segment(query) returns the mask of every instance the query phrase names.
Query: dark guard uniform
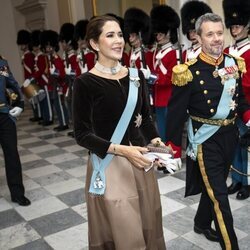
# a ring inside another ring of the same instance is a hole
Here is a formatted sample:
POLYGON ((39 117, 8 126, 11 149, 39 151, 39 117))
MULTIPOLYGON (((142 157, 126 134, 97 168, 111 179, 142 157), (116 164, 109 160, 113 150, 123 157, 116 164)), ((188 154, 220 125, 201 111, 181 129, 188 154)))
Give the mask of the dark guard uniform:
POLYGON ((236 117, 239 116, 248 122, 250 115, 249 107, 246 102, 242 91, 242 87, 237 64, 235 59, 228 55, 224 54, 216 61, 202 52, 197 59, 190 61, 184 65, 176 66, 173 70, 173 82, 176 86, 174 88, 172 97, 169 104, 169 110, 167 118, 171 120, 171 123, 167 123, 167 144, 175 148, 180 150, 183 125, 186 120, 187 112, 189 116, 188 134, 189 144, 187 151, 186 191, 185 196, 198 194, 202 192, 199 206, 195 218, 195 224, 201 228, 210 228, 212 220, 214 220, 217 232, 220 239, 220 243, 223 249, 239 249, 233 226, 233 220, 229 203, 227 190, 226 181, 233 158, 236 144, 238 139, 238 131, 235 122, 236 117))
MULTIPOLYGON (((250 102, 250 41, 247 32, 249 30, 250 14, 250 0, 232 1, 224 0, 223 5, 225 20, 226 27, 230 29, 231 33, 235 40, 235 43, 229 47, 225 49, 225 52, 230 54, 234 56, 243 58, 246 66, 246 71, 242 76, 242 85, 244 94, 249 104, 250 102), (233 36, 232 29, 234 26, 238 26, 242 26, 242 30, 235 36, 233 36)), ((228 188, 229 195, 239 191, 236 196, 237 199, 242 200, 249 198, 250 192, 249 188, 250 182, 250 162, 249 164, 250 154, 248 148, 250 144, 240 143, 237 146, 235 157, 232 166, 232 184, 228 188)), ((238 126, 241 137, 249 137, 249 129, 243 122, 239 122, 238 126)))
POLYGON ((0 56, 0 143, 2 147, 4 155, 5 163, 6 174, 8 186, 11 194, 12 199, 24 196, 24 188, 22 179, 21 164, 17 148, 17 136, 16 129, 15 118, 10 115, 9 112, 11 108, 10 105, 12 101, 14 105, 23 109, 24 105, 23 97, 19 86, 9 69, 7 61, 0 56), (7 89, 9 93, 12 93, 12 96, 6 96, 7 89))

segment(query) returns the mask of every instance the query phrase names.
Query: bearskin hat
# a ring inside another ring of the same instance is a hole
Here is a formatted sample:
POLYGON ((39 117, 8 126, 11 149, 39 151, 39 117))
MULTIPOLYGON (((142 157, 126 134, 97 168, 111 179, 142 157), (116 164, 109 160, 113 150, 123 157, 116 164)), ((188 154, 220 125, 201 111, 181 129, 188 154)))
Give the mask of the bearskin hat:
POLYGON ((212 9, 205 3, 200 1, 195 0, 193 1, 189 1, 184 4, 181 9, 181 13, 182 29, 184 35, 186 35, 188 34, 190 30, 194 30, 195 28, 195 23, 198 18, 203 15, 207 13, 212 13, 212 9))
POLYGON ((56 52, 59 51, 58 38, 59 36, 57 32, 52 30, 47 30, 43 31, 40 35, 40 38, 41 48, 44 49, 49 45, 54 48, 56 52))
POLYGON ((223 0, 223 7, 225 20, 225 24, 227 28, 230 28, 230 26, 235 25, 242 25, 246 26, 249 23, 250 19, 250 0, 239 0, 235 1, 231 0, 223 0))
POLYGON ((124 34, 124 19, 123 18, 112 13, 107 13, 106 15, 112 16, 113 17, 117 19, 120 25, 122 31, 124 34))
POLYGON ((86 33, 87 25, 89 21, 87 20, 80 20, 75 24, 74 33, 74 38, 77 42, 80 39, 84 40, 85 38, 86 33))
POLYGON ((39 30, 35 30, 31 32, 31 46, 34 47, 34 46, 37 47, 40 45, 40 37, 41 31, 39 30))
POLYGON ((31 40, 31 35, 29 31, 25 30, 19 30, 17 34, 17 43, 18 45, 29 44, 31 40))
POLYGON ((177 33, 177 29, 179 28, 180 23, 180 19, 178 15, 174 9, 169 6, 165 5, 160 5, 153 8, 150 13, 152 28, 153 33, 162 33, 167 34, 170 30, 170 40, 172 43, 176 43, 178 39, 177 33))
POLYGON ((74 38, 74 30, 75 28, 73 24, 71 23, 65 23, 61 26, 59 36, 59 41, 64 41, 70 45, 75 49, 77 48, 77 43, 75 39, 74 38))
POLYGON ((147 44, 150 38, 151 32, 151 23, 149 15, 148 15, 142 10, 134 7, 127 9, 127 10, 124 15, 124 36, 126 41, 130 40, 129 39, 129 35, 132 33, 141 34, 143 44, 147 44))

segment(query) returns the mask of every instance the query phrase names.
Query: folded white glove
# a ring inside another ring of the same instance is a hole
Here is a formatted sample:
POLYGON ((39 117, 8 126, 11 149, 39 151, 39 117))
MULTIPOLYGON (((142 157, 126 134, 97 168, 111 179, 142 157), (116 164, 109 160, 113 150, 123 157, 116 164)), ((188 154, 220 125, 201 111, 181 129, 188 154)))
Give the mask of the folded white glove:
POLYGON ((71 75, 71 69, 72 71, 71 66, 70 64, 66 69, 65 67, 65 71, 66 75, 71 75))
POLYGON ((169 159, 166 164, 164 164, 166 168, 170 174, 174 174, 176 171, 181 169, 182 165, 182 163, 181 158, 177 158, 173 159, 169 159))
POLYGON ((23 87, 27 87, 31 82, 31 80, 30 79, 26 79, 23 83, 23 87))
POLYGON ((48 69, 50 70, 50 74, 53 75, 56 69, 54 64, 48 69))
POLYGON ((250 120, 248 120, 248 123, 247 121, 246 126, 250 127, 250 120))
POLYGON ((19 107, 15 107, 9 111, 9 114, 14 117, 18 117, 21 113, 23 110, 23 109, 19 107))
POLYGON ((142 68, 140 69, 144 75, 145 79, 149 79, 149 78, 151 74, 151 72, 149 68, 148 69, 148 65, 146 69, 144 68, 142 68))
POLYGON ((145 168, 145 172, 146 171, 150 170, 153 166, 153 165, 156 160, 157 160, 159 164, 160 163, 164 165, 168 164, 169 160, 171 160, 172 155, 167 153, 150 152, 146 153, 143 155, 153 163, 149 166, 150 167, 145 168))

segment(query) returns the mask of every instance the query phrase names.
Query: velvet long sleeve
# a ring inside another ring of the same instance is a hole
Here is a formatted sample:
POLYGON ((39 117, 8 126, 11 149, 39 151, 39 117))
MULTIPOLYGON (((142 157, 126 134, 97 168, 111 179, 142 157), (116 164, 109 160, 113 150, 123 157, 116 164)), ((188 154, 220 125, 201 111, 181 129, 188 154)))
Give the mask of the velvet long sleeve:
MULTIPOLYGON (((120 118, 125 107, 127 100, 129 85, 129 75, 119 80, 112 80, 96 76, 88 72, 75 79, 73 93, 73 118, 75 137, 78 144, 88 149, 102 158, 105 157, 110 144, 110 140, 120 118)), ((139 72, 140 84, 137 103, 129 125, 123 138, 121 144, 126 145, 130 144, 135 145, 144 146, 145 139, 149 140, 158 136, 156 129, 153 122, 148 103, 148 94, 142 72, 139 72), (144 136, 143 139, 142 132, 144 136)))

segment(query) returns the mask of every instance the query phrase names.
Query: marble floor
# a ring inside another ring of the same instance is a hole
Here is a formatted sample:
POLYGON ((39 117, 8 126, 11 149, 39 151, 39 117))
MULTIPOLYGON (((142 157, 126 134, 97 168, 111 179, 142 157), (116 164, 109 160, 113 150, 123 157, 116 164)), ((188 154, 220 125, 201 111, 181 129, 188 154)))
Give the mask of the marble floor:
MULTIPOLYGON (((37 124, 29 122, 31 111, 27 108, 18 121, 18 146, 21 158, 26 195, 33 203, 28 207, 22 207, 10 201, 9 191, 6 185, 3 156, 0 149, 0 250, 10 249, 23 250, 45 250, 49 249, 62 250, 88 250, 86 205, 84 195, 85 178, 87 155, 87 151, 76 144, 75 140, 67 136, 67 131, 59 132, 53 132, 53 126, 44 128, 37 124)), ((220 249, 219 244, 208 241, 204 237, 193 232, 193 220, 199 199, 199 195, 184 199, 185 172, 185 167, 179 172, 171 176, 157 173, 163 210, 163 221, 165 238, 168 250, 215 250, 220 249)), ((239 201, 232 195, 230 201, 233 213, 236 232, 239 239, 240 249, 245 250, 250 249, 250 199, 239 201)))

